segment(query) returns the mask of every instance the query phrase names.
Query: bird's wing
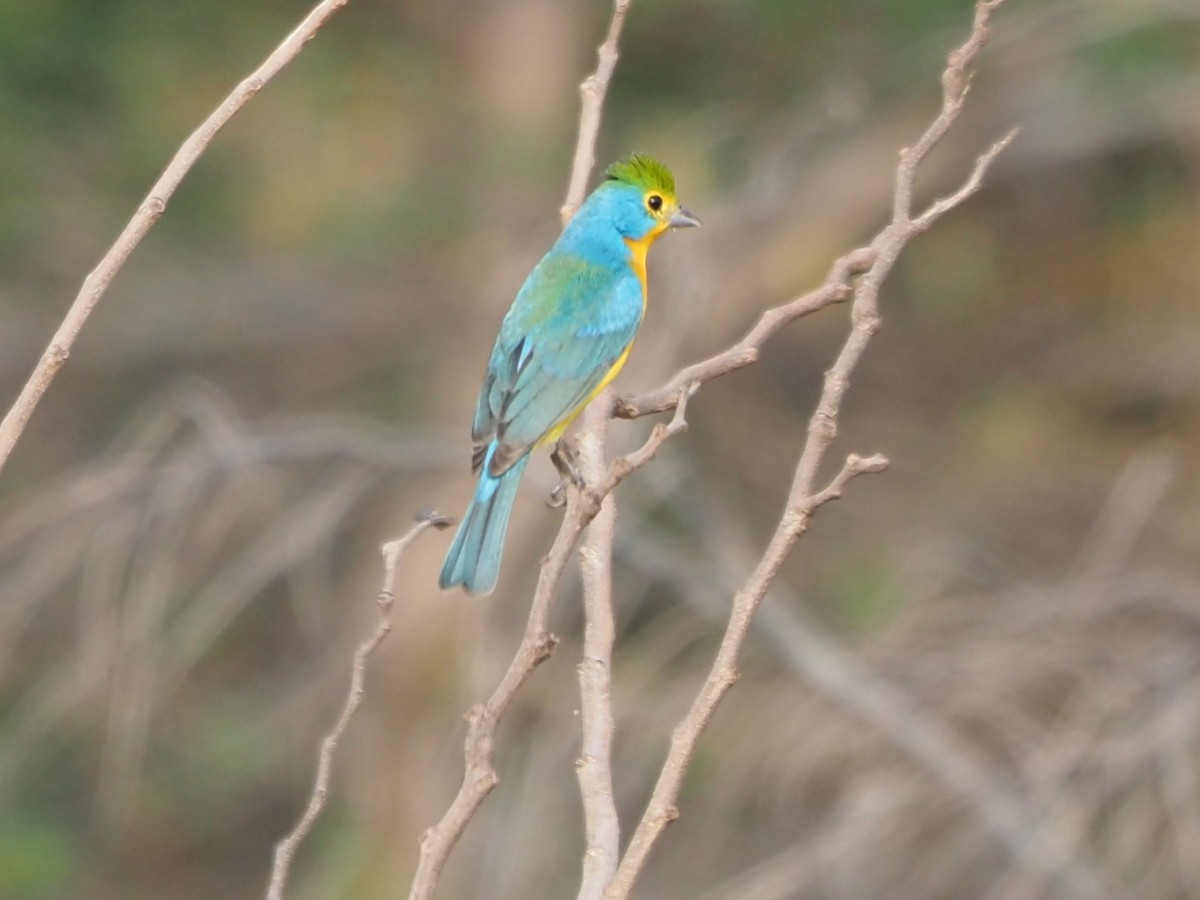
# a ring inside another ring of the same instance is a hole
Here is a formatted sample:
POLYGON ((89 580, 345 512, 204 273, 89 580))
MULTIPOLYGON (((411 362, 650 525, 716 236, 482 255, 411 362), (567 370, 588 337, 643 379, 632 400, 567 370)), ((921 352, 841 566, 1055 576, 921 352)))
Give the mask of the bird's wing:
POLYGON ((643 309, 641 285, 633 273, 616 272, 569 255, 550 253, 531 273, 502 324, 478 400, 473 429, 475 448, 474 467, 479 468, 491 440, 498 442, 489 466, 492 475, 503 473, 565 419, 569 418, 592 394, 629 347, 640 323, 643 309))

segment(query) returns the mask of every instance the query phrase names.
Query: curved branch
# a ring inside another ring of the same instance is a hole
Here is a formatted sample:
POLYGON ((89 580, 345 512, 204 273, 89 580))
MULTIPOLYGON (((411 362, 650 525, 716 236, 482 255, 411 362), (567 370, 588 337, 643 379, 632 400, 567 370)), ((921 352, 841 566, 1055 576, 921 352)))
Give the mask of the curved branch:
MULTIPOLYGON (((943 77, 942 110, 911 148, 902 151, 897 169, 892 219, 870 244, 839 259, 823 286, 783 307, 768 312, 743 341, 726 352, 677 374, 666 387, 676 386, 680 379, 705 380, 753 361, 762 342, 786 322, 824 304, 845 298, 848 277, 863 263, 868 263, 853 289, 850 332, 832 367, 826 372, 781 518, 754 570, 735 595, 727 627, 710 671, 686 715, 672 732, 669 751, 646 808, 604 899, 625 900, 667 825, 680 815, 676 804, 681 783, 699 739, 721 699, 737 679, 737 662, 754 614, 779 573, 789 553, 808 528, 816 508, 840 495, 846 483, 856 475, 882 471, 887 463, 881 455, 865 458, 850 454, 837 476, 823 489, 816 488, 817 471, 835 437, 842 402, 855 367, 880 325, 877 299, 880 285, 911 238, 976 191, 988 166, 1012 139, 1011 133, 980 156, 963 187, 914 221, 910 212, 916 169, 958 118, 969 79, 967 73, 988 36, 988 17, 1004 0, 978 0, 972 31, 964 44, 951 53, 943 77)), ((631 416, 670 407, 670 390, 663 389, 640 401, 627 401, 614 412, 631 416)))
POLYGON ((688 384, 699 385, 755 363, 765 342, 783 328, 797 319, 850 298, 852 291, 852 279, 866 270, 876 261, 876 250, 869 246, 855 249, 836 260, 821 285, 785 304, 766 310, 742 339, 727 349, 707 359, 687 366, 676 373, 661 387, 641 397, 623 396, 614 398, 612 416, 630 419, 670 409, 678 396, 681 388, 688 384))
MULTIPOLYGON (((546 629, 568 559, 583 531, 600 511, 604 494, 569 489, 567 510, 557 536, 540 569, 538 581, 522 641, 502 679, 489 698, 467 712, 468 730, 464 745, 465 768, 462 785, 440 821, 422 835, 417 869, 410 891, 410 900, 426 900, 433 895, 446 861, 472 817, 500 779, 492 763, 496 729, 517 692, 536 667, 552 653, 558 639, 546 629)), ((583 101, 578 142, 566 198, 560 213, 565 224, 581 203, 594 161, 594 150, 604 99, 618 57, 617 43, 631 0, 615 0, 613 16, 605 39, 599 48, 597 69, 580 85, 583 101)))
POLYGON ((597 51, 598 61, 597 68, 580 86, 582 105, 578 138, 567 193, 560 214, 564 226, 572 216, 584 199, 588 179, 595 163, 595 149, 605 97, 619 56, 618 43, 623 24, 632 0, 614 0, 614 10, 607 35, 597 51))
POLYGON ((47 389, 68 358, 75 340, 114 277, 146 234, 162 215, 172 195, 220 129, 258 93, 267 82, 296 57, 306 42, 313 38, 328 19, 346 4, 349 0, 326 0, 318 4, 257 69, 242 81, 183 143, 114 243, 84 281, 79 292, 23 388, 0 424, 0 472, 47 389))
POLYGON ((313 788, 307 807, 292 831, 276 844, 266 900, 283 900, 284 890, 295 851, 308 834, 326 802, 335 752, 355 713, 365 697, 365 667, 370 656, 391 631, 391 613, 395 599, 395 582, 401 555, 429 527, 441 529, 448 527, 452 520, 435 512, 424 512, 419 514, 417 523, 399 539, 389 542, 382 547, 385 571, 383 585, 377 598, 378 620, 373 633, 360 644, 354 653, 350 687, 341 713, 335 725, 321 743, 313 788))

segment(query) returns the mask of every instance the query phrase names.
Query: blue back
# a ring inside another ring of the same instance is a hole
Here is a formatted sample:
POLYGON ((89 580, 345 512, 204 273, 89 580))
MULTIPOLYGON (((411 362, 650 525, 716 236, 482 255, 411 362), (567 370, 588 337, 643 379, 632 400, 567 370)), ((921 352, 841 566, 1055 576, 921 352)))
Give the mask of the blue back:
POLYGON ((489 474, 500 475, 585 402, 630 346, 645 311, 643 286, 630 265, 631 251, 625 239, 642 239, 656 224, 643 206, 641 189, 618 182, 603 182, 586 200, 546 256, 533 269, 502 322, 477 404, 472 431, 478 466, 494 441, 498 446, 489 455, 489 474))

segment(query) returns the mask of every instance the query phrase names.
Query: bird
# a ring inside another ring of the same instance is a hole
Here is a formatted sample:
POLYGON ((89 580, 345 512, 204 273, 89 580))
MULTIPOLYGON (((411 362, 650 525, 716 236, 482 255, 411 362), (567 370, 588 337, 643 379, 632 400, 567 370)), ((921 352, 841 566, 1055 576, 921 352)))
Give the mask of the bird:
POLYGON ((469 595, 490 595, 497 583, 507 526, 519 482, 534 449, 555 445, 552 459, 564 475, 573 474, 568 454, 559 454, 559 442, 571 422, 613 379, 625 363, 644 315, 647 299, 646 257, 649 247, 667 230, 697 226, 701 220, 678 203, 673 175, 666 165, 649 155, 635 153, 611 163, 601 181, 568 222, 556 242, 530 272, 501 323, 477 399, 472 426, 472 470, 478 473, 477 486, 446 556, 438 583, 443 590, 461 586, 469 595))

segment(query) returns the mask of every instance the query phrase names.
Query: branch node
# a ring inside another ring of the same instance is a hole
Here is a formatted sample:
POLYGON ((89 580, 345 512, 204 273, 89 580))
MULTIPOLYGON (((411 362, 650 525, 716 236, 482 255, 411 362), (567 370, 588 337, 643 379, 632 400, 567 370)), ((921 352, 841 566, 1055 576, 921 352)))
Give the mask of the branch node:
POLYGON ((870 336, 877 334, 882 329, 882 319, 876 311, 859 305, 851 311, 851 323, 854 328, 863 332, 870 336))
POLYGON ((474 729, 485 718, 486 712, 486 705, 482 702, 477 702, 467 709, 463 716, 468 725, 468 729, 474 729))
MULTIPOLYGON (((891 220, 868 245, 836 260, 822 285, 785 305, 769 310, 740 342, 718 355, 677 372, 666 386, 639 400, 622 399, 612 409, 630 417, 667 409, 686 381, 706 381, 734 370, 750 350, 756 350, 786 323, 844 298, 853 296, 852 328, 825 379, 797 465, 791 492, 776 529, 754 569, 735 594, 721 645, 691 706, 672 732, 671 744, 647 806, 603 895, 609 900, 625 900, 665 825, 680 815, 676 804, 688 764, 717 704, 737 678, 736 665, 754 615, 781 571, 782 565, 819 506, 839 496, 847 481, 860 474, 884 471, 887 465, 886 457, 849 455, 840 471, 821 492, 814 489, 815 479, 836 433, 840 405, 853 372, 872 335, 882 326, 874 308, 880 285, 910 238, 976 188, 984 170, 1002 146, 986 152, 966 185, 914 221, 912 217, 912 198, 916 169, 956 120, 969 79, 964 74, 987 36, 987 15, 1001 0, 979 0, 969 36, 943 70, 942 109, 912 145, 900 151, 893 196, 891 220), (862 277, 851 292, 850 279, 860 273, 862 277)), ((679 404, 688 394, 678 393, 679 404)))
POLYGON ((534 645, 532 651, 532 656, 535 665, 539 664, 549 658, 556 648, 559 642, 559 637, 552 633, 545 633, 534 645))
POLYGON ((415 521, 426 523, 430 526, 439 530, 444 530, 455 524, 456 521, 454 517, 440 513, 436 509, 426 507, 419 510, 415 517, 415 521))

